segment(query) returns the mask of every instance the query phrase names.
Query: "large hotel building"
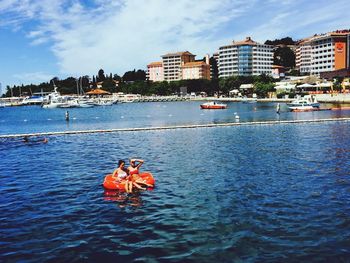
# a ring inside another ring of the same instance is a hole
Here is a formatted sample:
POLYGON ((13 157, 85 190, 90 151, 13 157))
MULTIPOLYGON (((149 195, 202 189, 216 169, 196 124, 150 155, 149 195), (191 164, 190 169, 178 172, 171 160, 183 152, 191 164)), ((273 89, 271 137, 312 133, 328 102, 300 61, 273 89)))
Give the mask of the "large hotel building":
POLYGON ((349 68, 350 62, 349 54, 350 46, 350 34, 349 30, 341 30, 333 32, 320 35, 316 35, 310 38, 304 39, 298 45, 296 52, 296 67, 303 73, 320 76, 322 73, 349 68))
POLYGON ((162 56, 162 62, 153 62, 147 65, 148 71, 148 79, 153 82, 162 81, 174 81, 188 79, 210 79, 210 71, 209 58, 207 55, 205 61, 195 61, 195 55, 187 51, 183 52, 169 53, 162 56))
POLYGON ((265 74, 270 75, 272 74, 273 55, 273 47, 269 45, 260 44, 254 41, 248 36, 245 40, 237 42, 232 42, 230 45, 222 46, 219 49, 218 65, 219 73, 219 77, 227 77, 235 75, 240 75, 244 76, 265 74))

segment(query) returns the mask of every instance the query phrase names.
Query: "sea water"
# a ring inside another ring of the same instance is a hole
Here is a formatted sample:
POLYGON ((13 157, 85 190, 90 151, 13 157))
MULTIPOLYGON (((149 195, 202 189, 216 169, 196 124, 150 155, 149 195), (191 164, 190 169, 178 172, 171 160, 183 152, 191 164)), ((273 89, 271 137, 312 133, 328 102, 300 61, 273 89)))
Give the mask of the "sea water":
MULTIPOLYGON (((48 136, 48 143, 25 143, 19 139, 2 139, 0 145, 0 261, 9 262, 225 262, 346 261, 350 256, 350 122, 325 123, 264 125, 170 130, 58 136, 48 136), (151 191, 129 194, 105 191, 102 186, 104 176, 115 168, 119 159, 128 160, 129 156, 146 160, 141 170, 153 172, 157 186, 151 191)), ((130 127, 162 126, 180 124, 235 122, 235 113, 240 116, 240 121, 291 119, 306 119, 348 117, 350 112, 275 113, 275 104, 256 104, 230 103, 227 111, 202 111, 197 102, 179 102, 175 103, 143 103, 123 104, 102 108, 69 110, 71 119, 68 124, 64 119, 65 109, 46 110, 36 107, 6 108, 0 110, 0 129, 2 134, 31 132, 130 127)))

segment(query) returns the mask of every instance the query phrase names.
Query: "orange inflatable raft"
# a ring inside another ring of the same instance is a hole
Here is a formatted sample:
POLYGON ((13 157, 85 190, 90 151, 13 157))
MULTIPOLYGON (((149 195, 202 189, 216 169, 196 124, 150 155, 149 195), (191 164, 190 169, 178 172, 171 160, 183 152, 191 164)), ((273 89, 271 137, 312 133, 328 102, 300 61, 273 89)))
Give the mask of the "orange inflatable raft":
MULTIPOLYGON (((125 180, 123 180, 119 182, 112 178, 112 174, 108 174, 105 178, 103 184, 104 188, 110 190, 116 190, 125 191, 125 180)), ((139 174, 138 174, 145 182, 146 184, 155 186, 155 180, 153 176, 150 172, 144 172, 139 174)))

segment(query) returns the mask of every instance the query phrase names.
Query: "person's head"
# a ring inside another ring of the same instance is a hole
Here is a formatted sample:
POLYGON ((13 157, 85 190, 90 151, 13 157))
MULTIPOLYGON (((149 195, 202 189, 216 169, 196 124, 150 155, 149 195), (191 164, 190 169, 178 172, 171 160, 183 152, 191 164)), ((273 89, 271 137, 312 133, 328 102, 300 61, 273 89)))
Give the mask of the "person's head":
POLYGON ((125 165, 125 161, 123 160, 119 160, 118 162, 118 166, 119 168, 123 168, 125 165))
POLYGON ((136 167, 136 163, 135 159, 130 159, 130 164, 132 167, 136 167))

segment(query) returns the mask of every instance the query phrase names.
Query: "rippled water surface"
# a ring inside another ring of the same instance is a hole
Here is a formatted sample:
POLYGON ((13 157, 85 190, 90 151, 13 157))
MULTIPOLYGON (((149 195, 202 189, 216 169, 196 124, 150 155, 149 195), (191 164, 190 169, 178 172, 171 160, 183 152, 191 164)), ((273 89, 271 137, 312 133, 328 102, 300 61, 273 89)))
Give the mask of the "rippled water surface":
MULTIPOLYGON (((19 140, 0 140, 0 261, 7 262, 233 262, 348 262, 350 254, 350 122, 326 123, 265 125, 157 131, 129 132, 49 137, 49 143, 24 143, 19 140), (105 192, 101 184, 105 175, 114 169, 118 160, 126 157, 139 157, 145 160, 143 170, 152 172, 156 180, 155 190, 126 195, 114 192, 105 192)), ((236 104, 227 111, 199 111, 190 103, 137 104, 119 105, 99 111, 71 110, 71 116, 78 116, 68 124, 61 120, 64 110, 45 111, 35 108, 1 109, 1 133, 84 128, 157 126, 169 124, 224 122, 232 118, 232 113, 237 112, 243 120, 292 119, 346 116, 346 112, 319 112, 300 114, 287 113, 276 116, 273 105, 265 104, 250 105, 236 104), (160 110, 150 110, 154 106, 160 110), (53 123, 47 124, 49 117, 53 123)))

